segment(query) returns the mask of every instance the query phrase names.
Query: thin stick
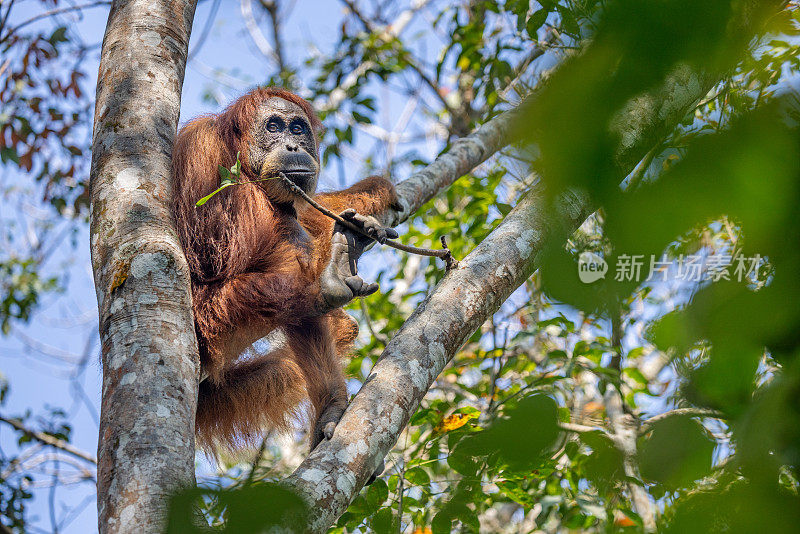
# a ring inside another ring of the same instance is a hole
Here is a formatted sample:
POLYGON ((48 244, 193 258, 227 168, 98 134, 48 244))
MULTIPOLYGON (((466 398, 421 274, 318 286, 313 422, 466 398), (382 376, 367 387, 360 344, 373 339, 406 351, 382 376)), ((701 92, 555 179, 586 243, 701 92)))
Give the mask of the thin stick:
POLYGON ((97 464, 96 458, 65 441, 47 434, 27 428, 19 421, 4 416, 0 416, 0 420, 39 442, 46 445, 54 447, 95 465, 97 464))
POLYGON ((354 224, 346 220, 315 201, 293 182, 284 173, 279 173, 278 177, 296 194, 301 197, 314 208, 337 222, 343 226, 375 241, 399 250, 410 253, 424 256, 442 258, 446 263, 446 270, 448 271, 453 268, 457 267, 458 263, 453 256, 447 245, 445 236, 440 237, 443 249, 439 250, 422 248, 403 244, 390 239, 385 239, 381 241, 370 235, 354 224))

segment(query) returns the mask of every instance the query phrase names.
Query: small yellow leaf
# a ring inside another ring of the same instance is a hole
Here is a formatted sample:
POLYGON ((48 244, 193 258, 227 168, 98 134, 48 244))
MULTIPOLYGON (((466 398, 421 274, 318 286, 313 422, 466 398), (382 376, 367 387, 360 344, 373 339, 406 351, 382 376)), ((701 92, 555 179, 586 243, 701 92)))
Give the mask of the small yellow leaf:
POLYGON ((434 429, 435 432, 444 433, 457 429, 466 424, 468 420, 472 418, 472 415, 455 413, 444 418, 434 429))

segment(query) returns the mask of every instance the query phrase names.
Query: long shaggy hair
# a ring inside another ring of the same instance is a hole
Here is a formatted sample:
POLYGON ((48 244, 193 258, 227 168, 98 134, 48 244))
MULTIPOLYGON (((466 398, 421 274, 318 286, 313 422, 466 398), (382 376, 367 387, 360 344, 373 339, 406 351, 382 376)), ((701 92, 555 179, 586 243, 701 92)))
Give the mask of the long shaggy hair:
MULTIPOLYGON (((284 89, 268 87, 253 90, 227 107, 222 113, 193 119, 179 132, 173 152, 173 215, 190 270, 195 324, 203 370, 208 377, 200 386, 197 420, 198 442, 210 451, 220 446, 233 447, 256 440, 265 427, 286 428, 304 396, 310 397, 314 421, 331 403, 344 406, 347 400, 340 360, 357 334, 357 325, 340 309, 321 316, 315 307, 320 300, 319 277, 329 258, 333 221, 313 210, 295 210, 282 205, 271 192, 270 182, 242 184, 227 188, 198 208, 194 203, 220 186, 218 166, 232 167, 239 152, 244 182, 257 179, 249 169, 247 148, 253 141, 251 132, 258 109, 268 98, 278 97, 298 105, 306 114, 316 134, 323 128, 308 102, 284 89), (287 345, 246 359, 239 356, 250 350, 252 343, 276 328, 285 331, 287 345), (306 243, 298 243, 298 236, 305 236, 306 243)), ((392 184, 384 178, 371 177, 342 192, 319 195, 315 198, 335 211, 351 207, 366 215, 381 213, 396 198, 392 184)))

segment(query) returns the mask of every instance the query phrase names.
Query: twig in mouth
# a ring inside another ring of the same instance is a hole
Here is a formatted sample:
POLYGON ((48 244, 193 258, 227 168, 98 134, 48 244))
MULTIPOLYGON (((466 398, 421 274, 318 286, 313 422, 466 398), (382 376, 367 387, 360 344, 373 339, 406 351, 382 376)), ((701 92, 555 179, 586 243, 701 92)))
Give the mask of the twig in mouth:
POLYGON ((443 248, 439 250, 422 248, 403 244, 390 239, 385 239, 381 241, 370 235, 354 224, 331 211, 318 203, 284 174, 279 172, 278 176, 293 192, 302 198, 314 208, 337 222, 347 228, 380 243, 404 252, 431 257, 436 257, 442 259, 446 262, 446 270, 448 271, 458 266, 458 263, 453 256, 447 244, 445 236, 440 237, 443 248))

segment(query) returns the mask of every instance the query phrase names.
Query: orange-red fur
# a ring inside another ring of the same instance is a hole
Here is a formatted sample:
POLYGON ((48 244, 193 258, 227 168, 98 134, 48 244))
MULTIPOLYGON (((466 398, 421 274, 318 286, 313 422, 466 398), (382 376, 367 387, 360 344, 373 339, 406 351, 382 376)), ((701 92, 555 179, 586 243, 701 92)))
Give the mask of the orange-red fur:
MULTIPOLYGON (((302 107, 316 132, 321 126, 307 102, 289 92, 273 88, 259 88, 238 99, 222 113, 193 120, 179 132, 173 155, 173 213, 191 274, 195 322, 203 369, 209 376, 200 386, 197 419, 198 442, 207 449, 253 442, 266 426, 285 428, 305 393, 311 399, 313 422, 330 403, 345 406, 347 398, 340 360, 358 333, 357 325, 340 309, 321 314, 319 276, 328 261, 333 221, 309 207, 299 207, 299 215, 286 206, 273 181, 228 187, 199 208, 195 202, 219 187, 218 165, 233 166, 237 152, 241 152, 242 180, 255 180, 247 161, 249 134, 258 104, 276 95, 302 107), (239 358, 256 341, 278 327, 283 331, 287 343, 266 353, 239 358), (298 231, 307 234, 307 245, 297 241, 298 231)), ((341 192, 315 195, 316 199, 336 213, 350 207, 365 215, 377 215, 395 200, 393 185, 385 178, 370 177, 341 192)))

